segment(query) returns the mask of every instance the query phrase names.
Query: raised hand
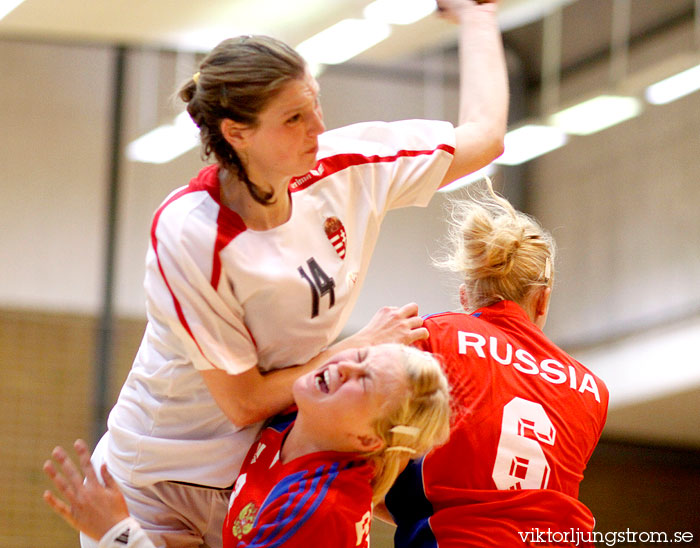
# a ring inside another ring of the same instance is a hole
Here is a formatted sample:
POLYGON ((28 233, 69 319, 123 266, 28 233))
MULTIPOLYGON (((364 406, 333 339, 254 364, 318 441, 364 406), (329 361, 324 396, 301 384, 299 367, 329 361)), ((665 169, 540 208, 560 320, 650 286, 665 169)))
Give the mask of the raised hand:
POLYGON ((437 0, 437 12, 439 16, 449 21, 456 23, 460 23, 460 10, 461 10, 475 4, 496 4, 498 0, 437 0))
POLYGON ((59 493, 65 500, 56 496, 53 492, 46 490, 42 496, 52 509, 74 528, 97 540, 123 519, 129 516, 126 503, 115 481, 107 470, 106 465, 102 465, 101 474, 104 485, 100 482, 91 465, 89 449, 83 440, 78 440, 73 444, 79 460, 81 472, 62 447, 58 446, 52 452, 53 461, 48 459, 44 464, 43 470, 50 477, 59 493))

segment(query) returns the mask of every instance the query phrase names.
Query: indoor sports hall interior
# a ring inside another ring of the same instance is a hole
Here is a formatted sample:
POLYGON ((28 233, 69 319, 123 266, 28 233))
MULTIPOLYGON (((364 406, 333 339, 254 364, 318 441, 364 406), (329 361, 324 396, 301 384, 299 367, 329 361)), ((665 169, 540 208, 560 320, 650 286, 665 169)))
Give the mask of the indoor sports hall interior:
MULTIPOLYGON (((0 325, 0 545, 4 548, 77 547, 77 536, 40 499, 49 482, 41 468, 54 445, 69 447, 78 436, 95 444, 138 347, 145 323, 143 277, 151 214, 169 191, 183 184, 203 165, 196 133, 172 95, 180 83, 193 75, 204 53, 226 36, 256 33, 271 34, 297 47, 315 67, 327 128, 365 120, 394 120, 417 117, 458 121, 457 29, 429 13, 433 2, 402 0, 399 6, 367 0, 122 0, 0 1, 0 325), (352 38, 342 38, 343 26, 322 32, 347 19, 352 38), (329 35, 340 43, 315 43, 329 35)), ((464 184, 486 174, 517 208, 537 217, 557 240, 556 280, 546 334, 607 382, 611 397, 607 424, 581 484, 580 498, 595 514, 599 531, 691 532, 694 546, 700 541, 700 113, 700 0, 500 0, 499 13, 510 78, 510 119, 504 155, 464 184)), ((455 183, 436 195, 427 208, 390 213, 347 332, 361 328, 379 306, 418 302, 422 314, 456 309, 458 281, 430 265, 444 241, 447 202, 465 190, 455 183)), ((376 522, 371 534, 373 548, 392 547, 392 527, 376 522)))

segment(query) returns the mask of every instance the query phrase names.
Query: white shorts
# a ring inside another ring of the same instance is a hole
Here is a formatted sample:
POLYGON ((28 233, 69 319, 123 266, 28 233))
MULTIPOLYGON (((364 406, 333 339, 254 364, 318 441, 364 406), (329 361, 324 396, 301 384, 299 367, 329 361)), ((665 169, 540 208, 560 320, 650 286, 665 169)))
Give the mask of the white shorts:
MULTIPOLYGON (((131 516, 136 519, 157 548, 221 548, 223 523, 227 513, 231 490, 192 485, 173 482, 160 482, 146 487, 137 487, 115 478, 125 498, 131 516)), ((93 466, 98 472, 104 459, 104 453, 107 443, 108 432, 99 442, 93 453, 92 460, 93 466)), ((80 540, 82 548, 97 548, 97 542, 82 534, 80 540)))

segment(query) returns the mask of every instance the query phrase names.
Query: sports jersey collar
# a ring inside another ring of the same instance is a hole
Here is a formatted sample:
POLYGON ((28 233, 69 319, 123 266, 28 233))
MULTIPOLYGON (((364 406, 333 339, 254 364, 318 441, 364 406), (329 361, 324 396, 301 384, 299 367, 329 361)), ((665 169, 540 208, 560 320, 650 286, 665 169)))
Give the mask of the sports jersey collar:
MULTIPOLYGON (((201 191, 206 191, 210 196, 220 207, 220 221, 228 226, 237 227, 238 230, 255 230, 249 229, 238 213, 228 208, 221 202, 220 191, 220 177, 219 179, 220 167, 218 164, 212 164, 201 169, 196 177, 192 178, 187 188, 192 192, 201 191)), ((294 204, 292 200, 292 194, 291 187, 288 187, 288 193, 290 197, 291 212, 289 219, 284 223, 268 230, 273 230, 282 226, 289 225, 295 210, 294 204)))
POLYGON ((513 317, 519 319, 519 321, 531 321, 525 310, 521 306, 514 302, 509 300, 503 300, 488 306, 478 309, 471 315, 476 317, 486 319, 491 322, 495 319, 506 317, 513 317))
MULTIPOLYGON (((278 465, 285 467, 292 465, 296 468, 302 464, 309 467, 311 463, 317 462, 321 464, 326 464, 330 462, 337 462, 348 466, 349 467, 361 465, 369 465, 368 461, 362 457, 360 453, 351 452, 329 451, 318 451, 311 453, 305 454, 286 462, 278 461, 278 465)), ((287 423, 286 428, 281 429, 277 428, 273 425, 267 426, 283 438, 279 445, 279 451, 281 452, 284 442, 292 427, 293 427, 294 421, 287 423)))
POLYGON ((219 168, 218 164, 212 164, 201 169, 197 175, 189 182, 189 188, 193 191, 206 191, 216 202, 220 204, 219 185, 219 168))

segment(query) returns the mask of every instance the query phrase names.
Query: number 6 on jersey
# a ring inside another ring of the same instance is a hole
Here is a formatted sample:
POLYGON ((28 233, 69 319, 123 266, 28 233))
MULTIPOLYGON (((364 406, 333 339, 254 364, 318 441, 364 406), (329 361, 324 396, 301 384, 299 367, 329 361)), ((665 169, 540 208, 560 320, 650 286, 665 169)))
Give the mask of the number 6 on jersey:
POLYGON ((554 445, 556 432, 542 405, 517 397, 504 406, 501 432, 492 477, 499 490, 528 489, 544 489, 548 485, 550 470, 546 457, 540 444, 554 445))

